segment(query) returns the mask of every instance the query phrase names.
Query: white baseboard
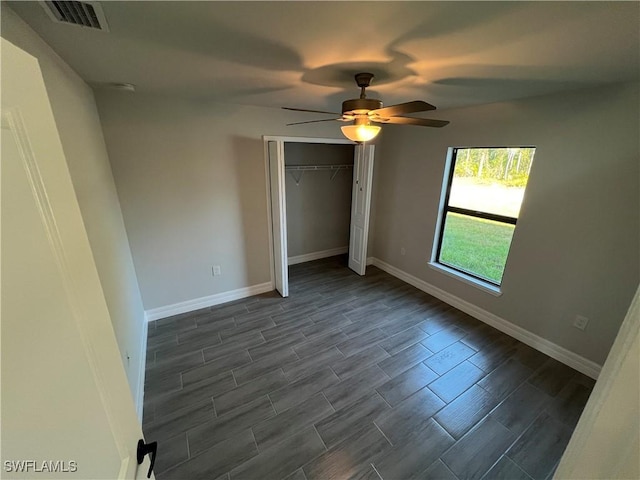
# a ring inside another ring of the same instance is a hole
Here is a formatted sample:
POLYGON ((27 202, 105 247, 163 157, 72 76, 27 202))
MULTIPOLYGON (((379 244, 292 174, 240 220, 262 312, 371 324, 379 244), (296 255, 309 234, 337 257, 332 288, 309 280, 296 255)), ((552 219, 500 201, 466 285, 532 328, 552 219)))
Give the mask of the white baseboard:
POLYGON ((293 265, 320 259, 334 256, 344 254, 348 252, 348 246, 347 246, 320 251, 310 253, 296 256, 288 257, 287 261, 288 265, 293 265))
POLYGON ((460 310, 516 339, 594 379, 598 378, 602 366, 510 322, 426 282, 374 257, 371 261, 373 265, 460 310))
POLYGON ((264 283, 212 295, 152 309, 145 311, 147 318, 147 322, 153 321, 171 316, 189 312, 243 298, 268 292, 274 289, 272 282, 266 282, 264 283))
POLYGON ((141 424, 143 417, 144 393, 146 366, 147 336, 148 338, 148 320, 146 311, 143 326, 142 337, 140 342, 139 359, 139 369, 138 382, 137 395, 135 399, 135 405, 138 418, 141 424))
POLYGON ((374 259, 374 257, 367 257, 366 261, 366 265, 369 266, 369 265, 373 265, 374 259))

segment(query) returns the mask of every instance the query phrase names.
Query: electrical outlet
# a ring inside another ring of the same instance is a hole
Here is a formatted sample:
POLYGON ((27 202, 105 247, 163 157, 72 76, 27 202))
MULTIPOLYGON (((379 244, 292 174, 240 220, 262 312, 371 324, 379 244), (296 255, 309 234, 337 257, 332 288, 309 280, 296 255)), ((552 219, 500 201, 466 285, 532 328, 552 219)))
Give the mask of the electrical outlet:
POLYGON ((221 267, 218 265, 214 265, 212 268, 212 272, 213 276, 220 276, 221 274, 221 267))
POLYGON ((403 257, 406 253, 406 249, 403 247, 401 247, 400 252, 403 257))
POLYGON ((576 315, 573 325, 576 328, 584 331, 588 325, 589 319, 585 317, 580 315, 576 315))

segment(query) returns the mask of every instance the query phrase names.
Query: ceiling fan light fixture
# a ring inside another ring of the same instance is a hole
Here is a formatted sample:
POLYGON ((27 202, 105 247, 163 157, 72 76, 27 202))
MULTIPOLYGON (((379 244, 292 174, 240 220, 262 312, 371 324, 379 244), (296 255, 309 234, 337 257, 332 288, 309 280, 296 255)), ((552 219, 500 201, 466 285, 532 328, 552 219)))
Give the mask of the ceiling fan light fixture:
POLYGON ((365 114, 363 117, 356 117, 354 124, 341 127, 342 132, 348 139, 357 143, 363 143, 372 140, 379 134, 381 127, 379 126, 371 125, 365 114))
POLYGON ((358 143, 363 143, 369 141, 373 139, 377 136, 382 127, 370 125, 349 125, 347 126, 342 126, 341 128, 342 132, 348 139, 358 143))

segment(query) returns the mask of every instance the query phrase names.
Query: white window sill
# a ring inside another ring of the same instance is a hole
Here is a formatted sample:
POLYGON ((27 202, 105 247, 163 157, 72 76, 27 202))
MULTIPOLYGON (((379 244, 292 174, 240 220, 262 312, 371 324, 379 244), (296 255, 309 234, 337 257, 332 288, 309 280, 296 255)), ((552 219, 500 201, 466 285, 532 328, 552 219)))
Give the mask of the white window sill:
POLYGON ((442 273, 479 289, 494 296, 501 296, 502 294, 501 288, 492 284, 478 279, 464 273, 458 271, 436 262, 431 261, 427 263, 430 267, 442 273))

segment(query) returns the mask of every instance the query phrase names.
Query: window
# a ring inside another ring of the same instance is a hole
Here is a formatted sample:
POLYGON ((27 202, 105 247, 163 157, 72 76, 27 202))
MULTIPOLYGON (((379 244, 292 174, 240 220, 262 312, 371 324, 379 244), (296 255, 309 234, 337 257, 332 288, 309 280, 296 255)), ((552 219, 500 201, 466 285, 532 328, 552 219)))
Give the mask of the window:
POLYGON ((535 152, 535 147, 494 147, 490 148, 451 148, 451 159, 443 201, 433 260, 436 266, 445 266, 445 270, 476 283, 487 284, 495 289, 501 285, 507 259, 535 152))

